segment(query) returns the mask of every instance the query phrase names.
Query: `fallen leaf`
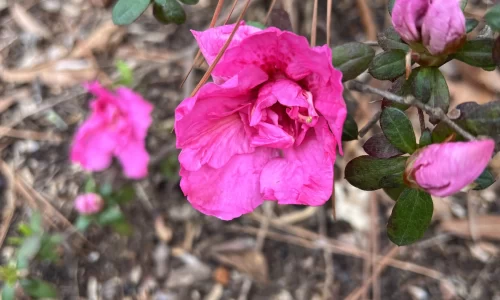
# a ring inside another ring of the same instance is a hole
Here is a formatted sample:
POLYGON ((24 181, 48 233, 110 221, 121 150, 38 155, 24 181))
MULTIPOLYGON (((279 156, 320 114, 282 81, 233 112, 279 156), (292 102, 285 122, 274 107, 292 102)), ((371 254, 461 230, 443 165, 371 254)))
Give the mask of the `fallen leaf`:
POLYGON ((223 253, 214 253, 213 256, 220 262, 227 265, 231 266, 235 268, 239 271, 250 276, 255 280, 259 282, 264 283, 268 281, 268 265, 264 255, 260 251, 254 250, 248 250, 246 251, 242 251, 223 253))
POLYGON ((10 13, 13 19, 19 27, 21 27, 24 31, 32 34, 38 37, 43 38, 50 38, 52 35, 49 29, 42 23, 34 17, 23 7, 19 3, 14 3, 10 9, 10 13))

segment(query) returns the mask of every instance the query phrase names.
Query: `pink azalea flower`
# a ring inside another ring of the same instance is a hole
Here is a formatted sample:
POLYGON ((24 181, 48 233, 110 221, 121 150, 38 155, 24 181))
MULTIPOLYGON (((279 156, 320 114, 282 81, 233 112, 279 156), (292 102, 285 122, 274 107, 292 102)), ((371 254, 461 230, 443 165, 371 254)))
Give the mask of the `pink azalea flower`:
POLYGON ((465 41, 466 36, 465 17, 462 11, 458 0, 396 0, 392 13, 392 22, 395 29, 401 36, 403 40, 409 43, 422 42, 429 52, 433 55, 450 54, 457 50, 465 41))
POLYGON ((80 127, 75 135, 70 155, 73 162, 78 163, 85 169, 89 171, 100 171, 109 167, 112 161, 113 156, 117 157, 123 166, 125 175, 130 178, 137 179, 147 176, 149 157, 145 145, 145 139, 152 120, 150 115, 153 108, 151 104, 144 100, 141 96, 126 88, 118 88, 115 93, 107 90, 95 81, 86 86, 89 91, 97 97, 90 103, 91 113, 89 117, 80 127))
POLYGON ((94 214, 100 212, 104 205, 104 201, 101 197, 101 196, 94 193, 87 193, 85 194, 79 195, 75 200, 74 204, 75 208, 80 214, 85 215, 89 215, 94 214))
MULTIPOLYGON (((206 83, 194 97, 185 99, 177 108, 175 114, 175 127, 178 148, 182 149, 179 158, 181 166, 181 187, 191 204, 202 213, 229 220, 252 211, 265 200, 271 200, 283 204, 322 205, 331 196, 333 183, 333 168, 337 146, 340 146, 343 125, 346 115, 346 107, 342 95, 341 72, 333 68, 330 49, 326 46, 311 48, 306 39, 293 33, 273 28, 261 30, 242 24, 236 35, 237 39, 233 41, 212 73, 217 83, 206 83)), ((194 33, 202 52, 210 62, 224 44, 234 25, 229 25, 194 33)))
POLYGON ((406 171, 407 180, 433 195, 443 197, 451 195, 461 190, 476 180, 485 169, 492 156, 495 145, 492 139, 467 142, 452 142, 430 145, 417 152, 409 159, 406 171))

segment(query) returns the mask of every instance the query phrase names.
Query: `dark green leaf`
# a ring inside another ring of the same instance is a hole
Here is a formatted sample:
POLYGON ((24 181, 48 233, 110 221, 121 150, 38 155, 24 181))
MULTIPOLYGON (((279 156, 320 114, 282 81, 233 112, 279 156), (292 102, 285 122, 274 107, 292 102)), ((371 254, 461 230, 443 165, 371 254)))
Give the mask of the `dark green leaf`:
MULTIPOLYGON (((399 96, 407 96, 412 94, 412 92, 411 81, 407 80, 406 79, 404 75, 394 80, 391 87, 388 91, 395 94, 399 96)), ((387 107, 393 107, 399 109, 403 111, 407 110, 410 106, 408 105, 397 103, 384 98, 382 101, 381 109, 385 109, 387 107)))
POLYGON ((397 148, 405 153, 413 153, 417 148, 416 139, 414 131, 411 123, 405 113, 400 110, 396 108, 388 107, 383 110, 380 119, 380 123, 382 130, 384 134, 391 143, 397 148))
POLYGON ((474 190, 483 190, 487 188, 492 185, 495 181, 495 178, 491 172, 487 169, 485 169, 481 175, 475 180, 476 188, 475 186, 474 190))
POLYGON ((349 141, 356 140, 358 137, 358 127, 353 117, 349 114, 347 114, 343 129, 342 137, 342 141, 349 141))
POLYGON ((446 114, 449 108, 450 96, 447 83, 443 75, 437 67, 419 67, 413 71, 410 79, 414 96, 422 102, 427 104, 432 107, 440 107, 446 114))
POLYGON ((373 157, 380 158, 389 158, 399 156, 404 154, 404 153, 391 144, 389 140, 385 136, 383 133, 381 133, 374 135, 364 143, 363 148, 367 154, 373 157))
POLYGON ((103 211, 97 215, 97 222, 101 225, 107 225, 121 220, 124 218, 123 214, 120 209, 119 206, 112 206, 103 211))
POLYGON ((366 70, 372 61, 375 55, 375 52, 372 47, 369 46, 362 43, 354 42, 349 43, 345 44, 332 48, 332 61, 334 66, 342 72, 343 76, 343 81, 354 79, 359 75, 366 70))
POLYGON ((385 51, 394 50, 401 50, 407 52, 408 52, 410 48, 407 44, 403 42, 399 35, 392 26, 390 26, 382 32, 378 33, 377 37, 379 46, 385 51))
POLYGON ((389 0, 388 3, 388 8, 389 14, 393 15, 392 14, 392 11, 396 0, 389 0))
POLYGON ((494 44, 494 40, 486 38, 482 39, 471 40, 467 41, 463 47, 454 55, 455 58, 468 64, 472 66, 483 68, 493 68, 496 66, 494 60, 493 62, 492 53, 494 44))
POLYGON ((112 17, 114 24, 119 25, 126 25, 130 24, 138 18, 139 18, 142 13, 146 10, 150 3, 150 0, 118 0, 113 9, 112 13, 112 17))
POLYGON ((37 254, 41 246, 41 235, 33 235, 26 238, 23 242, 17 253, 17 267, 20 269, 25 269, 29 267, 29 263, 37 254))
POLYGON ((20 281, 20 283, 24 291, 29 295, 33 297, 40 298, 57 298, 57 291, 55 287, 51 284, 42 280, 36 279, 24 279, 20 281))
POLYGON ((495 41, 492 53, 492 57, 496 65, 496 66, 500 67, 500 36, 498 36, 495 40, 495 41))
POLYGON ((185 4, 190 5, 194 5, 198 3, 200 1, 198 0, 178 0, 185 4))
POLYGON ((397 201, 400 195, 406 188, 405 186, 400 186, 402 187, 392 188, 385 188, 383 189, 384 191, 392 200, 397 201))
POLYGON ((246 25, 252 26, 258 28, 263 29, 267 28, 265 27, 267 26, 259 22, 255 21, 249 21, 245 23, 247 24, 246 25))
POLYGON ((396 188, 401 187, 405 185, 404 180, 404 172, 399 172, 399 173, 387 175, 381 178, 379 185, 383 188, 396 188))
POLYGON ((120 188, 120 190, 118 191, 114 197, 115 201, 120 204, 123 204, 132 201, 135 197, 135 190, 133 186, 129 184, 120 188))
POLYGON ((412 189, 406 189, 399 197, 394 207, 387 226, 388 235, 390 240, 397 245, 401 246, 413 243, 419 240, 424 234, 431 222, 433 211, 433 203, 430 195, 423 191, 412 189))
POLYGON ((174 23, 179 25, 184 23, 186 19, 186 15, 184 10, 182 6, 175 0, 154 0, 153 7, 153 14, 156 19, 161 22, 165 24, 169 24, 174 23))
POLYGON ((269 19, 268 24, 273 27, 279 28, 279 29, 293 32, 293 28, 291 22, 290 17, 287 11, 283 9, 279 8, 274 8, 271 12, 269 19))
POLYGON ((406 52, 399 50, 392 50, 390 51, 381 53, 375 56, 369 67, 369 73, 375 78, 381 80, 391 80, 396 78, 404 74, 406 69, 406 65, 405 60, 406 52))
POLYGON ((347 165, 345 171, 345 178, 350 184, 360 189, 370 191, 382 188, 380 185, 380 180, 385 176, 398 173, 404 171, 407 157, 398 157, 387 159, 381 159, 368 156, 360 156, 350 161, 347 165))
MULTIPOLYGON (((441 143, 448 139, 450 136, 455 135, 455 137, 452 141, 463 141, 464 139, 462 136, 457 133, 450 127, 445 123, 443 122, 439 122, 434 128, 432 132, 432 142, 435 143, 441 143)), ((454 120, 457 124, 463 128, 464 123, 466 122, 463 120, 454 120)))
POLYGON ((480 22, 473 18, 467 18, 466 21, 466 32, 469 33, 475 29, 479 23, 480 22))
POLYGON ((419 143, 419 148, 421 148, 429 145, 432 144, 432 135, 430 130, 428 129, 426 129, 422 132, 419 143))
POLYGON ((495 31, 500 31, 500 4, 495 5, 495 6, 488 10, 484 17, 487 24, 495 31))
POLYGON ((500 101, 495 101, 482 105, 478 106, 467 113, 466 119, 465 121, 468 129, 469 129, 478 135, 485 135, 494 136, 500 134, 500 101))
POLYGON ((8 284, 4 284, 2 290, 2 295, 1 299, 4 300, 15 300, 15 286, 13 286, 8 284))

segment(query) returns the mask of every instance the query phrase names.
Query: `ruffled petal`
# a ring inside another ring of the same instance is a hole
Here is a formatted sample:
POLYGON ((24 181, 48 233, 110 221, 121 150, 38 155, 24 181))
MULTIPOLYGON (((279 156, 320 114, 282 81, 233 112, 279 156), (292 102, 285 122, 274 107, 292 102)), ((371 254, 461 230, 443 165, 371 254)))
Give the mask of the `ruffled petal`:
POLYGON ((144 98, 140 95, 127 88, 119 88, 116 90, 116 94, 119 99, 118 103, 123 112, 127 112, 127 118, 132 125, 135 138, 140 139, 144 139, 150 126, 152 122, 151 112, 154 110, 152 104, 143 99, 144 98))
POLYGON ((268 162, 273 157, 277 155, 275 150, 260 148, 251 154, 234 155, 223 167, 216 169, 206 165, 196 171, 189 171, 181 167, 180 175, 182 176, 180 186, 187 198, 194 208, 207 215, 215 216, 224 220, 230 220, 252 211, 263 202, 263 198, 260 192, 259 184, 261 171, 268 162))
POLYGON ((149 155, 145 148, 144 140, 130 140, 127 145, 121 148, 117 148, 115 154, 123 167, 125 176, 132 179, 139 179, 143 178, 147 176, 148 172, 149 155))

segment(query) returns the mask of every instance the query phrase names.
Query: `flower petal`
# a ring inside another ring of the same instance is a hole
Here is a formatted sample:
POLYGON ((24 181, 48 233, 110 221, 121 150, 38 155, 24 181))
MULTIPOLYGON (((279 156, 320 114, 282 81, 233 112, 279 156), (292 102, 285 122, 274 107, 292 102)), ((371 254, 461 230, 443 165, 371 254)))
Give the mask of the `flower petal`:
MULTIPOLYGON (((399 33, 403 40, 410 42, 417 42, 421 40, 421 32, 420 34, 423 19, 429 7, 431 1, 427 0, 397 0, 394 5, 392 12, 392 23, 395 30, 399 33)), ((446 1, 456 1, 454 0, 443 0, 446 1)))
POLYGON ((147 102, 141 95, 137 94, 130 89, 121 87, 116 90, 116 94, 119 99, 118 104, 123 111, 128 113, 127 118, 132 124, 134 131, 135 137, 139 139, 143 139, 147 136, 147 132, 152 122, 151 112, 153 111, 153 107, 151 103, 147 102))
POLYGON ((206 165, 196 171, 189 171, 181 167, 181 188, 194 208, 205 214, 215 216, 224 220, 230 220, 252 211, 263 202, 263 198, 260 192, 259 186, 260 176, 262 170, 272 157, 276 156, 276 151, 264 148, 258 148, 254 153, 237 155, 233 156, 223 167, 216 169, 206 165))
POLYGON ((145 148, 144 140, 129 140, 128 144, 123 147, 115 149, 115 154, 123 167, 125 176, 132 179, 138 179, 143 178, 148 175, 148 171, 149 155, 145 148))

